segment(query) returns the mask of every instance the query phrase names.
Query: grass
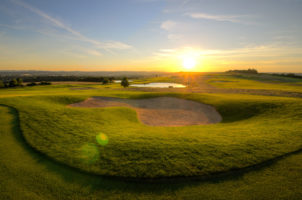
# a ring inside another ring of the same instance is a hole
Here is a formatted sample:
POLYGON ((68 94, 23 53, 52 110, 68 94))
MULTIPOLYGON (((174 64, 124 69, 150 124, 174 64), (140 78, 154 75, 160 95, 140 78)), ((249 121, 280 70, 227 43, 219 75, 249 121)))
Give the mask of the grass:
POLYGON ((301 98, 294 98, 233 94, 156 93, 120 90, 118 86, 96 86, 91 90, 71 90, 69 86, 43 86, 0 91, 0 119, 0 180, 0 198, 5 199, 200 199, 299 199, 302 192, 301 184, 302 176, 301 166, 302 156, 300 152, 302 141, 301 127, 302 123, 301 98), (128 108, 72 108, 65 105, 83 100, 90 96, 111 96, 123 98, 150 98, 156 96, 171 96, 189 99, 213 105, 223 115, 223 122, 215 125, 179 127, 149 127, 138 122, 135 111, 128 108), (138 178, 136 182, 124 180, 119 177, 144 178, 202 176, 230 170, 230 173, 199 180, 183 179, 174 179, 151 183, 138 178), (108 145, 103 140, 99 133, 105 134, 108 138, 108 145), (115 179, 99 175, 115 176, 115 179))
POLYGON ((270 162, 264 166, 240 173, 233 173, 229 175, 206 180, 162 182, 155 183, 133 182, 126 182, 122 180, 114 180, 82 173, 73 169, 49 160, 42 155, 34 151, 27 145, 22 137, 18 124, 19 124, 16 111, 7 107, 0 106, 0 113, 1 117, 0 128, 0 176, 1 180, 0 185, 0 195, 1 199, 70 199, 226 199, 230 200, 243 199, 249 200, 256 199, 291 199, 295 200, 300 199, 302 192, 302 173, 301 169, 302 153, 298 152, 287 157, 270 162))
MULTIPOLYGON (((56 160, 82 170, 108 176, 139 178, 151 178, 193 176, 201 176, 237 168, 247 167, 298 149, 302 146, 302 134, 299 130, 302 123, 302 113, 299 109, 302 105, 302 100, 293 98, 253 96, 245 95, 194 94, 144 93, 133 94, 129 92, 123 95, 124 98, 148 98, 159 95, 166 96, 172 95, 177 97, 191 99, 215 106, 222 115, 224 123, 204 126, 166 127, 149 127, 139 122, 135 111, 129 108, 75 108, 67 107, 68 104, 84 100, 88 96, 84 95, 37 96, 0 99, 1 103, 15 108, 19 111, 22 129, 25 138, 32 147, 56 160), (109 139, 109 143, 105 146, 98 144, 96 137, 103 132, 109 139)), ((106 94, 110 96, 115 96, 114 92, 106 94)))
POLYGON ((217 74, 210 76, 207 82, 212 85, 219 88, 232 89, 255 89, 272 90, 276 90, 294 92, 302 92, 302 79, 283 77, 266 74, 251 75, 247 74, 228 74, 222 73, 224 74, 217 74))
POLYGON ((158 77, 144 78, 138 79, 134 79, 132 83, 137 84, 147 83, 158 82, 174 82, 175 80, 176 79, 170 76, 160 76, 158 77))

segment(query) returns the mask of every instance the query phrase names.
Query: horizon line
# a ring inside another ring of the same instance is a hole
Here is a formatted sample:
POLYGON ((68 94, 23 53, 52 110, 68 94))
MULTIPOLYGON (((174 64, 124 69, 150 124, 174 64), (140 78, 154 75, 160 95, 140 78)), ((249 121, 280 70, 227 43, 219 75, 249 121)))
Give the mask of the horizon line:
MULTIPOLYGON (((139 70, 112 70, 114 71, 106 70, 83 70, 34 70, 28 69, 18 70, 12 69, 14 70, 8 69, 0 69, 0 72, 10 72, 8 71, 15 72, 29 71, 36 72, 128 72, 155 73, 221 73, 226 72, 229 70, 223 71, 151 71, 147 70, 143 71, 139 70)), ((298 72, 299 71, 292 72, 294 71, 259 71, 256 69, 258 72, 259 73, 298 73, 302 74, 302 71, 298 72)), ((237 69, 230 69, 233 70, 245 70, 250 69, 252 68, 243 69, 239 68, 237 69)))

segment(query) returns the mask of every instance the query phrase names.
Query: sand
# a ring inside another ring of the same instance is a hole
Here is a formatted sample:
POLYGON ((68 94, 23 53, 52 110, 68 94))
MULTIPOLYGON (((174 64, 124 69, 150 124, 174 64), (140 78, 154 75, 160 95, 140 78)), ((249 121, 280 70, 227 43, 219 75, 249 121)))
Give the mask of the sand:
POLYGON ((107 97, 91 97, 82 102, 72 104, 69 106, 76 107, 94 108, 99 107, 129 107, 136 110, 138 115, 138 119, 143 123, 150 126, 177 126, 200 125, 218 123, 222 120, 221 116, 214 107, 194 101, 171 97, 161 97, 142 99, 126 99, 107 97))

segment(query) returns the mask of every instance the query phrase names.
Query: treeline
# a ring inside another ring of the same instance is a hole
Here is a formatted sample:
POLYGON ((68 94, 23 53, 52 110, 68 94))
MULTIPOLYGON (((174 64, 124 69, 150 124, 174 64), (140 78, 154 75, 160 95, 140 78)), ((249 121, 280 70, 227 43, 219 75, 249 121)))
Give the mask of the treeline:
MULTIPOLYGON (((67 76, 69 77, 63 76, 39 76, 37 77, 25 77, 24 80, 20 78, 16 78, 11 79, 11 80, 6 77, 5 76, 4 80, 0 80, 0 88, 7 88, 11 87, 24 86, 23 82, 27 82, 26 86, 47 85, 51 85, 51 81, 72 81, 93 82, 98 82, 104 85, 109 84, 114 82, 115 78, 113 77, 83 77, 67 76)), ((124 87, 128 87, 129 85, 128 79, 124 77, 122 80, 121 85, 124 87)))
POLYGON ((12 87, 23 86, 23 80, 20 78, 16 78, 18 79, 13 79, 8 81, 4 81, 0 80, 0 88, 5 88, 12 87))
MULTIPOLYGON (((0 88, 9 88, 18 87, 22 87, 24 86, 23 81, 21 78, 17 78, 17 79, 8 80, 6 81, 0 80, 0 88)), ((30 86, 43 85, 51 85, 51 82, 43 81, 39 82, 35 82, 27 83, 26 86, 30 86)))
MULTIPOLYGON (((45 81, 49 82, 62 81, 70 81, 89 82, 102 82, 108 80, 109 82, 113 82, 114 79, 115 81, 115 77, 100 77, 82 76, 22 76, 23 81, 26 82, 40 82, 45 81)), ((6 81, 15 77, 6 76, 2 76, 0 79, 1 79, 4 81, 6 81)), ((121 76, 120 79, 122 78, 121 76)), ((20 76, 19 78, 21 78, 20 76)))
POLYGON ((39 83, 34 82, 28 83, 27 82, 26 86, 31 86, 44 85, 51 85, 51 82, 43 81, 39 83))
POLYGON ((278 73, 274 73, 271 75, 278 76, 287 77, 291 78, 295 78, 302 79, 302 76, 294 74, 295 73, 284 73, 278 74, 280 73, 276 74, 278 73))
POLYGON ((254 74, 258 74, 258 71, 255 69, 250 68, 252 69, 242 70, 229 70, 225 72, 230 73, 239 73, 254 74))

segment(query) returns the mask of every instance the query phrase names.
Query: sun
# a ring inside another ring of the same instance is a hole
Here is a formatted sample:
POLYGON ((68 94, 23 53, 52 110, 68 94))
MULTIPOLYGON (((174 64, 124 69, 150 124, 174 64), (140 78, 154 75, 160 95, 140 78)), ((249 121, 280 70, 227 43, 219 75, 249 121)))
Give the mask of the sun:
POLYGON ((189 70, 193 69, 196 65, 196 61, 193 57, 189 56, 185 56, 184 58, 183 56, 182 64, 184 69, 189 70))

